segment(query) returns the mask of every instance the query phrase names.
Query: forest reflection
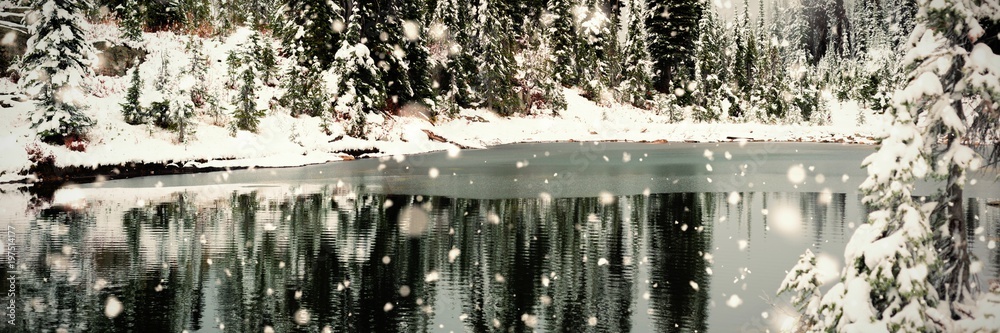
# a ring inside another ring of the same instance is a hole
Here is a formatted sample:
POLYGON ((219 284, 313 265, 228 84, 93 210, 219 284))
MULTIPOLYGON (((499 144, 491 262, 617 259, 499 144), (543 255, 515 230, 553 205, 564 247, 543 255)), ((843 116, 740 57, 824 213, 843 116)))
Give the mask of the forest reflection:
MULTIPOLYGON (((730 216, 749 240, 752 214, 761 203, 749 192, 738 205, 727 204, 726 193, 676 193, 593 198, 470 199, 366 193, 364 188, 346 189, 330 186, 313 193, 267 196, 245 191, 207 200, 182 191, 161 202, 96 206, 80 210, 50 208, 39 212, 31 224, 19 273, 26 313, 18 319, 31 331, 67 330, 101 332, 139 330, 146 332, 216 331, 263 332, 269 327, 276 332, 573 331, 609 331, 708 332, 713 263, 713 234, 720 216, 730 216), (107 302, 120 301, 123 311, 109 318, 107 302)), ((832 203, 816 208, 817 194, 756 194, 764 201, 793 200, 813 221, 818 239, 829 216, 843 229, 846 195, 833 195, 832 203)))

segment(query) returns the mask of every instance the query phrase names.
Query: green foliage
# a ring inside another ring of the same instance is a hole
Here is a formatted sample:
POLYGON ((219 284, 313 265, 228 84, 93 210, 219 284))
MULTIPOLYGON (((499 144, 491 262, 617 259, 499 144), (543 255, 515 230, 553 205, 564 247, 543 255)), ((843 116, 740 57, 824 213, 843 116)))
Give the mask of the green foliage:
POLYGON ((818 124, 825 124, 828 120, 828 114, 824 112, 824 107, 821 103, 820 92, 817 87, 813 74, 811 72, 802 74, 795 88, 796 90, 792 102, 799 112, 803 119, 818 124))
POLYGON ((286 91, 280 101, 281 105, 289 109, 292 116, 305 115, 316 117, 325 117, 330 111, 329 97, 326 93, 326 87, 318 69, 298 66, 293 66, 289 70, 283 83, 283 87, 286 91))
POLYGON ((269 39, 267 41, 263 40, 259 31, 254 31, 250 38, 250 47, 248 56, 252 61, 253 70, 257 73, 265 84, 272 85, 276 78, 277 60, 269 39))
POLYGON ((128 41, 135 42, 141 42, 143 29, 145 23, 143 19, 144 15, 143 8, 137 0, 127 0, 123 6, 122 11, 122 17, 119 23, 123 38, 128 41))
POLYGON ((349 120, 345 127, 347 134, 354 137, 363 139, 367 138, 369 132, 367 122, 368 114, 378 112, 382 110, 386 101, 386 89, 382 76, 382 72, 371 57, 371 50, 362 41, 362 24, 365 20, 375 17, 372 9, 366 6, 359 6, 356 1, 348 26, 340 48, 337 52, 333 71, 341 75, 334 93, 336 100, 334 108, 335 117, 349 120))
POLYGON ((646 42, 648 36, 645 25, 646 9, 647 9, 646 0, 630 0, 629 7, 631 13, 627 27, 627 36, 622 53, 623 58, 621 80, 618 89, 624 101, 641 108, 649 107, 652 88, 652 64, 646 42))
POLYGON ((433 73, 436 84, 437 104, 446 104, 448 107, 439 107, 434 109, 444 110, 448 113, 457 113, 458 107, 470 107, 477 97, 472 87, 475 83, 475 72, 476 64, 472 51, 478 42, 469 27, 473 19, 464 1, 456 0, 438 0, 436 4, 431 20, 434 31, 430 35, 430 55, 435 65, 433 73))
POLYGON ((246 67, 242 73, 238 93, 234 101, 236 107, 232 115, 233 121, 231 130, 234 135, 237 130, 243 130, 256 133, 258 129, 259 119, 265 115, 265 111, 257 108, 255 88, 255 75, 254 70, 250 67, 246 67))
POLYGON ((554 115, 566 109, 567 105, 561 86, 555 77, 555 64, 549 42, 545 33, 539 33, 544 29, 538 29, 535 22, 527 21, 525 31, 531 31, 530 35, 523 41, 524 47, 519 59, 519 70, 516 78, 520 85, 525 104, 530 112, 541 109, 549 109, 554 115))
POLYGON ((381 77, 387 99, 379 104, 395 115, 402 106, 412 100, 414 95, 409 74, 409 69, 403 54, 398 50, 402 50, 406 43, 403 37, 403 28, 400 11, 396 2, 392 0, 377 0, 369 4, 368 1, 360 1, 356 4, 361 8, 360 14, 357 18, 362 25, 362 35, 365 39, 365 45, 369 48, 371 57, 381 71, 381 77))
POLYGON ((408 66, 408 76, 412 93, 407 100, 433 107, 434 93, 431 80, 431 69, 430 52, 427 46, 427 5, 426 1, 404 1, 402 5, 401 16, 404 20, 401 33, 405 39, 402 44, 402 49, 405 54, 405 62, 408 66))
MULTIPOLYGON (((649 11, 647 14, 646 25, 650 35, 649 50, 654 62, 654 86, 660 93, 669 93, 678 88, 678 83, 685 82, 676 78, 685 75, 689 78, 693 76, 695 59, 695 43, 698 39, 699 30, 698 25, 704 9, 704 3, 698 0, 648 0, 649 11)), ((688 103, 691 101, 683 98, 681 103, 688 103)))
POLYGON ((150 121, 150 115, 142 107, 139 102, 140 93, 142 85, 142 81, 137 67, 132 70, 131 82, 126 94, 126 102, 121 104, 123 117, 126 123, 133 125, 145 124, 150 121))
POLYGON ((81 138, 94 122, 76 103, 81 94, 81 79, 91 72, 87 56, 91 51, 91 45, 86 42, 81 29, 83 22, 82 14, 85 9, 85 2, 77 0, 47 0, 34 2, 30 14, 36 19, 27 27, 30 35, 24 56, 20 60, 17 67, 22 74, 22 83, 26 93, 37 101, 37 107, 29 114, 32 122, 31 128, 35 129, 42 141, 50 143, 62 143, 66 139, 81 138))
MULTIPOLYGON (((580 25, 580 34, 583 42, 577 50, 578 68, 581 80, 580 85, 584 92, 584 96, 592 100, 603 102, 612 76, 610 72, 609 53, 614 53, 614 46, 610 45, 611 36, 610 22, 603 10, 600 3, 596 3, 586 9, 586 13, 582 18, 580 25)), ((584 12, 581 8, 580 13, 584 12)))
POLYGON ((280 33, 286 55, 296 60, 300 66, 322 70, 329 69, 333 63, 337 49, 340 45, 341 31, 336 28, 345 26, 345 21, 341 13, 343 9, 332 1, 286 0, 284 5, 287 24, 280 28, 280 33))
POLYGON ((485 23, 480 36, 480 52, 478 56, 480 73, 479 90, 483 97, 484 106, 503 116, 509 116, 521 109, 520 100, 515 94, 513 85, 515 65, 513 51, 513 41, 509 30, 510 20, 502 15, 504 9, 502 1, 494 1, 483 5, 485 13, 481 12, 479 21, 485 23))
POLYGON ((549 0, 547 6, 548 11, 551 15, 552 22, 548 26, 548 31, 551 37, 555 59, 557 78, 563 85, 570 86, 578 84, 581 80, 579 72, 579 68, 576 63, 577 59, 577 50, 582 47, 580 44, 581 40, 579 36, 576 32, 576 27, 574 23, 573 5, 573 1, 569 0, 549 0))

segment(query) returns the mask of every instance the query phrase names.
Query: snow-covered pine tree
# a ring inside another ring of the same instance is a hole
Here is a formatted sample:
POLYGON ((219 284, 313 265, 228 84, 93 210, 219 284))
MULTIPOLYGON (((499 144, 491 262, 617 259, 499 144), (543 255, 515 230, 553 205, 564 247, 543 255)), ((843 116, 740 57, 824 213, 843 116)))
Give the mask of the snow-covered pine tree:
POLYGON ((280 98, 281 105, 289 109, 292 116, 305 115, 316 117, 325 117, 330 113, 329 104, 330 97, 326 94, 327 89, 321 77, 322 72, 317 68, 312 66, 308 67, 297 65, 292 65, 285 76, 287 79, 283 81, 284 95, 280 98))
POLYGON ((243 130, 253 132, 257 132, 260 118, 264 116, 265 112, 257 108, 256 83, 255 84, 256 76, 253 66, 245 66, 242 72, 238 93, 235 98, 234 103, 236 107, 232 115, 233 120, 231 130, 234 134, 239 130, 243 130))
POLYGON ((470 106, 475 97, 471 85, 474 81, 474 71, 468 69, 475 68, 471 49, 474 39, 467 27, 472 19, 467 9, 469 5, 466 0, 438 0, 436 4, 432 20, 434 28, 430 53, 439 68, 436 75, 439 110, 453 116, 458 110, 458 106, 470 106))
POLYGON ((601 7, 607 16, 608 34, 603 38, 604 44, 603 46, 604 60, 606 64, 605 74, 608 88, 616 101, 621 99, 614 90, 621 82, 622 62, 624 58, 621 53, 623 49, 623 41, 618 38, 623 29, 622 12, 624 4, 622 0, 595 0, 595 7, 601 7))
MULTIPOLYGON (((768 83, 758 85, 763 108, 765 112, 761 115, 765 120, 770 122, 789 121, 793 123, 801 121, 801 113, 790 114, 789 100, 791 88, 791 83, 788 76, 788 68, 786 50, 781 41, 783 38, 780 34, 780 29, 774 26, 767 26, 761 18, 757 28, 759 38, 757 63, 755 67, 758 69, 756 80, 768 83)), ((761 0, 759 4, 762 8, 765 4, 761 0)), ((763 16, 763 10, 761 10, 760 16, 763 16)))
POLYGON ((31 4, 32 10, 26 19, 30 36, 27 42, 27 48, 18 65, 18 69, 22 74, 23 90, 37 101, 37 106, 31 113, 32 128, 36 130, 41 141, 51 143, 67 143, 83 138, 87 129, 95 123, 77 103, 83 94, 80 89, 82 78, 91 73, 88 57, 93 51, 90 43, 86 42, 82 33, 84 1, 78 0, 37 0, 31 4))
POLYGON ((607 58, 609 53, 606 49, 609 44, 608 40, 611 34, 610 22, 602 7, 601 1, 592 1, 586 9, 586 14, 578 16, 578 23, 583 41, 582 47, 578 48, 577 56, 579 69, 581 76, 581 85, 587 98, 600 102, 606 102, 606 89, 610 81, 610 66, 607 58))
POLYGON ((646 23, 650 36, 649 50, 654 62, 654 88, 661 93, 674 93, 674 89, 683 89, 687 86, 687 82, 678 82, 674 79, 680 76, 693 77, 695 50, 694 44, 698 37, 698 23, 702 14, 704 3, 698 0, 648 0, 649 11, 646 23))
POLYGON ((798 1, 790 1, 782 8, 777 6, 777 11, 772 23, 773 29, 780 37, 783 47, 790 50, 789 54, 796 58, 802 57, 807 60, 806 55, 802 42, 808 28, 802 2, 808 0, 800 0, 798 1))
POLYGON ((133 125, 145 124, 149 122, 150 118, 149 114, 144 110, 140 104, 139 100, 141 92, 142 82, 139 72, 138 66, 131 70, 132 72, 130 86, 127 91, 125 102, 121 104, 123 117, 126 123, 133 125))
MULTIPOLYGON (((179 21, 174 23, 182 23, 184 28, 188 31, 196 33, 202 33, 215 32, 208 28, 211 23, 211 17, 212 5, 206 0, 171 0, 166 8, 168 12, 175 12, 171 14, 176 16, 179 21)), ((223 7, 228 12, 233 13, 237 13, 241 12, 228 7, 223 7)), ((227 31, 232 27, 227 27, 223 30, 227 31)))
POLYGON ((339 74, 340 78, 337 87, 333 90, 336 101, 334 108, 335 113, 341 118, 350 119, 345 129, 348 135, 358 138, 366 139, 369 131, 367 122, 368 114, 382 110, 386 94, 381 77, 382 73, 371 56, 371 51, 362 41, 362 17, 360 11, 359 1, 353 1, 351 14, 348 20, 348 26, 342 40, 341 45, 335 56, 336 60, 332 71, 339 74))
POLYGON ((623 58, 622 77, 619 89, 623 99, 634 106, 644 108, 649 107, 652 88, 652 63, 646 43, 648 36, 645 24, 646 17, 648 17, 646 0, 629 0, 628 5, 629 12, 625 45, 622 52, 623 58))
POLYGON ((262 36, 259 30, 254 30, 250 37, 250 49, 246 59, 251 61, 254 70, 264 84, 271 86, 275 84, 276 79, 277 61, 270 39, 262 36))
POLYGON ((580 38, 577 32, 573 12, 576 3, 572 0, 548 0, 547 9, 551 16, 552 22, 548 26, 549 37, 552 42, 553 53, 556 58, 556 74, 558 79, 563 85, 570 86, 576 85, 580 82, 579 69, 576 63, 576 55, 580 47, 580 38))
POLYGON ((555 77, 555 61, 543 23, 530 20, 526 20, 524 30, 527 35, 522 42, 523 46, 522 52, 515 57, 519 65, 516 79, 520 84, 526 98, 527 112, 534 112, 540 109, 548 109, 555 115, 566 109, 567 105, 562 91, 562 87, 555 77))
POLYGON ((270 74, 266 73, 274 71, 274 63, 273 53, 269 53, 270 47, 262 42, 258 31, 254 30, 247 41, 237 49, 232 50, 227 58, 229 79, 229 85, 238 92, 233 98, 232 104, 236 106, 232 114, 233 121, 230 125, 231 134, 235 134, 239 130, 244 130, 256 133, 259 118, 265 115, 264 111, 258 109, 256 91, 258 87, 258 78, 263 85, 270 74))
POLYGON ((408 67, 408 75, 413 95, 408 98, 414 102, 433 108, 433 102, 434 94, 431 82, 430 59, 430 52, 426 44, 427 30, 427 2, 423 0, 415 0, 411 1, 403 1, 401 14, 403 19, 402 28, 402 33, 405 39, 402 44, 402 49, 405 55, 405 60, 408 67))
POLYGON ((730 115, 731 106, 736 103, 736 97, 730 90, 729 85, 732 63, 727 53, 731 54, 729 46, 731 42, 714 9, 706 8, 699 23, 699 39, 696 44, 697 52, 696 63, 697 97, 693 104, 703 107, 703 112, 694 114, 694 119, 702 121, 713 121, 730 115))
POLYGON ((371 56, 376 62, 382 73, 381 78, 385 87, 387 100, 381 104, 394 113, 398 111, 400 107, 411 100, 413 93, 410 83, 409 70, 405 59, 403 27, 397 0, 378 0, 376 1, 359 1, 355 3, 359 8, 359 16, 362 26, 362 36, 366 39, 364 43, 371 50, 371 56))
POLYGON ((1000 3, 993 1, 976 2, 965 0, 938 2, 919 0, 916 26, 911 34, 909 51, 904 59, 911 69, 908 84, 894 95, 894 106, 889 109, 891 125, 877 152, 864 160, 870 174, 862 185, 865 195, 863 199, 873 210, 869 215, 869 223, 858 228, 844 252, 848 263, 839 283, 824 295, 818 312, 807 311, 804 315, 810 319, 809 331, 848 331, 852 329, 917 332, 969 330, 969 325, 981 325, 982 319, 960 322, 977 311, 970 305, 975 299, 969 268, 971 259, 967 246, 967 232, 962 195, 966 173, 979 167, 981 159, 974 151, 963 143, 969 136, 969 118, 985 117, 995 124, 996 116, 984 111, 1000 100, 1000 71, 995 70, 1000 59, 981 38, 985 32, 979 20, 1000 21, 1000 3), (915 181, 924 178, 945 179, 945 188, 925 204, 919 204, 911 197, 915 181))
MULTIPOLYGON (((797 77, 797 81, 794 85, 792 92, 793 96, 791 102, 801 115, 802 119, 818 125, 825 125, 829 117, 829 110, 826 109, 821 100, 815 72, 812 70, 807 70, 797 73, 792 73, 797 77)), ((804 57, 798 66, 806 66, 804 57)))
MULTIPOLYGON (((194 104, 191 98, 191 92, 198 80, 183 66, 172 66, 169 58, 161 52, 158 56, 161 60, 161 67, 149 90, 140 93, 140 106, 144 112, 148 113, 152 124, 158 127, 178 132, 178 142, 184 143, 188 141, 193 131, 194 104)), ((180 63, 186 59, 178 59, 180 63)))
POLYGON ((931 216, 931 224, 936 233, 936 243, 943 266, 931 276, 943 301, 951 302, 952 316, 962 316, 965 311, 960 304, 971 299, 974 290, 969 267, 973 259, 968 246, 969 227, 964 208, 963 189, 967 181, 966 176, 969 171, 976 171, 982 163, 981 157, 968 145, 974 118, 986 118, 989 127, 996 126, 998 116, 993 111, 1000 100, 1000 58, 985 41, 994 36, 985 36, 986 31, 980 22, 985 21, 1000 22, 1000 3, 996 0, 979 1, 965 0, 946 1, 942 4, 928 0, 919 0, 915 29, 910 36, 910 51, 904 59, 911 69, 908 86, 895 96, 894 101, 924 114, 918 126, 922 131, 924 145, 921 152, 931 161, 929 178, 945 182, 945 189, 936 197, 938 205, 931 216))
POLYGON ((483 98, 484 106, 503 116, 509 116, 521 109, 513 87, 515 64, 513 57, 514 42, 511 35, 509 18, 503 16, 504 10, 504 2, 500 1, 480 0, 479 15, 478 21, 482 24, 479 37, 479 50, 478 57, 480 77, 478 90, 483 98))
MULTIPOLYGON (((846 266, 839 282, 823 296, 819 307, 810 307, 803 315, 804 331, 815 332, 838 331, 887 331, 924 332, 941 330, 935 323, 946 319, 936 308, 939 301, 938 294, 928 279, 938 261, 927 216, 933 204, 928 206, 915 201, 912 197, 915 180, 925 176, 930 166, 928 161, 921 152, 924 142, 916 123, 917 110, 904 104, 891 109, 892 123, 878 150, 863 161, 870 175, 862 184, 863 200, 871 209, 867 223, 858 227, 845 249, 846 266)), ((782 286, 788 286, 796 277, 790 274, 782 286)), ((813 299, 816 295, 800 294, 797 299, 813 299)), ((817 292, 813 289, 800 291, 817 292)))
POLYGON ((144 23, 142 12, 143 9, 137 0, 126 0, 122 8, 122 17, 119 24, 123 38, 127 41, 133 43, 137 43, 142 41, 142 35, 144 23))
POLYGON ((190 91, 190 97, 192 105, 195 109, 203 109, 204 114, 211 116, 216 122, 220 122, 224 115, 218 97, 214 91, 207 86, 208 82, 202 78, 207 78, 209 67, 208 58, 203 51, 203 40, 200 38, 190 38, 186 46, 186 50, 190 55, 190 63, 185 73, 196 79, 194 84, 190 91))
POLYGON ((887 19, 887 31, 889 40, 892 41, 893 49, 897 49, 908 41, 909 34, 913 29, 915 23, 914 19, 916 15, 917 0, 888 0, 884 7, 886 11, 885 16, 887 19))
POLYGON ((284 5, 287 24, 282 28, 281 35, 286 55, 297 60, 298 64, 307 68, 313 68, 321 70, 329 69, 334 61, 334 56, 340 44, 341 33, 345 26, 345 22, 341 13, 343 9, 332 0, 313 1, 307 0, 286 0, 284 5))

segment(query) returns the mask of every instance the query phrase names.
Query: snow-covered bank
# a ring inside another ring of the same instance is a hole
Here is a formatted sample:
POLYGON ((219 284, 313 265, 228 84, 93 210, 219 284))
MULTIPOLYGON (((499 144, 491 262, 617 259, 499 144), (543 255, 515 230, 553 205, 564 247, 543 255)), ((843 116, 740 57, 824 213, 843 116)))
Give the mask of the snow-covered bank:
MULTIPOLYGON (((557 115, 547 113, 502 117, 486 109, 462 109, 456 117, 432 123, 424 112, 404 108, 401 116, 385 117, 376 114, 369 117, 369 140, 361 140, 346 135, 343 123, 327 124, 328 131, 321 130, 323 118, 304 115, 294 116, 276 101, 285 92, 280 85, 257 82, 256 105, 264 113, 255 132, 234 130, 230 114, 236 91, 226 86, 228 71, 227 58, 230 53, 246 44, 252 32, 243 29, 226 38, 200 39, 199 44, 208 67, 203 77, 195 77, 185 71, 194 58, 189 50, 193 37, 166 32, 145 34, 142 48, 151 51, 138 69, 143 82, 140 103, 147 107, 161 99, 169 99, 153 83, 165 71, 178 87, 201 83, 218 104, 214 111, 208 106, 196 107, 182 143, 176 132, 149 124, 129 125, 122 113, 131 77, 87 76, 84 82, 85 96, 79 102, 96 124, 88 129, 86 147, 73 147, 42 144, 31 125, 31 114, 35 104, 21 95, 18 87, 6 78, 0 79, 0 150, 0 183, 34 179, 29 171, 40 161, 51 161, 56 168, 109 166, 136 163, 174 165, 193 168, 284 167, 321 163, 349 158, 344 152, 371 152, 373 156, 407 154, 464 147, 481 148, 508 143, 554 141, 673 141, 715 142, 739 139, 769 141, 823 141, 869 143, 879 134, 879 118, 852 102, 839 103, 826 96, 831 115, 826 125, 750 123, 724 119, 717 123, 671 122, 667 115, 619 104, 600 105, 581 96, 578 90, 564 89, 568 108, 557 115), (859 117, 867 120, 859 125, 859 117)), ((88 29, 91 39, 118 42, 117 30, 97 23, 88 29)), ((283 76, 291 61, 279 57, 277 74, 283 76)))
POLYGON ((0 160, 0 182, 19 181, 32 176, 23 174, 34 164, 29 152, 53 157, 56 167, 114 165, 133 162, 175 164, 182 166, 205 168, 246 167, 286 167, 337 161, 350 157, 344 151, 373 151, 372 156, 409 154, 457 148, 454 144, 433 141, 428 136, 427 131, 462 146, 480 148, 510 143, 558 141, 667 141, 720 142, 736 140, 872 143, 879 130, 872 115, 864 125, 857 125, 856 114, 865 111, 852 102, 836 105, 830 125, 738 123, 727 122, 713 123, 667 123, 666 116, 626 106, 600 106, 580 96, 576 91, 567 89, 568 110, 557 116, 539 115, 506 118, 482 109, 464 109, 457 118, 433 124, 421 116, 401 116, 386 120, 375 140, 362 140, 345 136, 341 127, 332 125, 332 135, 320 132, 321 119, 307 116, 292 117, 278 109, 262 119, 258 133, 240 131, 234 137, 226 128, 202 121, 196 123, 194 138, 187 143, 176 143, 173 132, 153 127, 128 125, 121 119, 118 96, 91 97, 92 113, 99 121, 90 133, 90 141, 84 151, 73 151, 66 147, 39 143, 30 128, 27 114, 32 103, 16 103, 14 116, 4 118, 0 132, 0 149, 5 157, 0 160))
POLYGON ((789 141, 873 143, 880 131, 881 116, 877 117, 853 102, 831 102, 831 119, 827 125, 800 124, 771 124, 722 121, 717 123, 701 123, 686 121, 670 124, 668 116, 626 105, 601 106, 580 96, 578 91, 565 89, 569 109, 556 116, 545 115, 505 118, 499 117, 487 110, 463 110, 461 117, 433 126, 435 133, 461 144, 477 147, 519 142, 574 141, 616 141, 655 142, 659 141, 720 142, 738 140, 763 141, 789 141), (858 112, 864 112, 867 121, 860 125, 857 121, 858 112))

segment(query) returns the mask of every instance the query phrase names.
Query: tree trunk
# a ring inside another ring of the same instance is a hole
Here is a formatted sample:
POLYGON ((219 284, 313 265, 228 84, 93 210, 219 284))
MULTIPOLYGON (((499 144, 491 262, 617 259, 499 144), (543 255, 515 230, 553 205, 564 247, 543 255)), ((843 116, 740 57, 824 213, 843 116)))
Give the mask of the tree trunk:
MULTIPOLYGON (((953 164, 950 168, 944 195, 939 202, 942 204, 944 224, 936 234, 939 254, 939 259, 943 264, 942 276, 937 287, 942 300, 951 303, 963 302, 971 289, 971 280, 969 268, 971 261, 971 255, 968 248, 968 228, 963 203, 963 189, 958 182, 964 171, 960 166, 953 164)), ((961 102, 956 100, 953 104, 960 119, 964 120, 961 102)), ((952 133, 947 136, 947 148, 961 138, 952 133)), ((952 316, 957 315, 955 307, 952 307, 952 316)))

